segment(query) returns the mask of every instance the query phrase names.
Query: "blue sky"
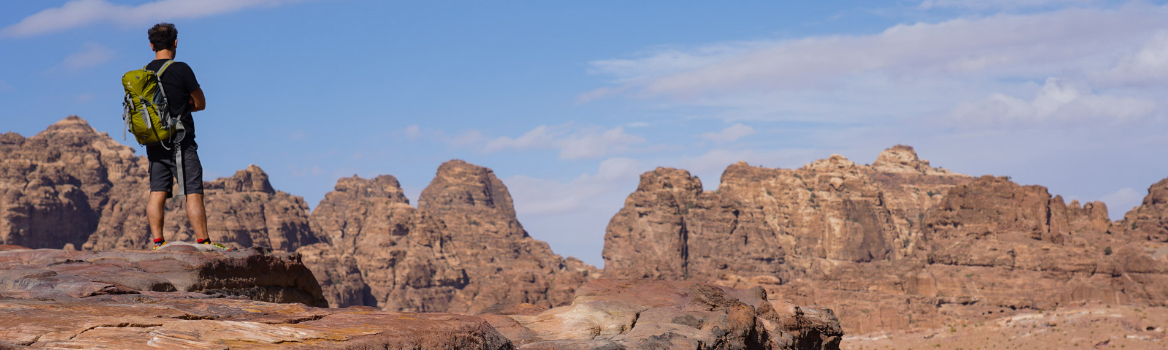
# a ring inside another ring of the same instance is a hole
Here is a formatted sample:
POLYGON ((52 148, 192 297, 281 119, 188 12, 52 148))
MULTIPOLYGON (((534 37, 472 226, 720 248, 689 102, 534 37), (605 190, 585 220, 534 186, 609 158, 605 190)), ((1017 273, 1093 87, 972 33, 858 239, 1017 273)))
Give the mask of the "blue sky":
POLYGON ((493 169, 512 191, 521 221, 534 237, 549 242, 556 252, 599 265, 605 227, 644 172, 661 165, 689 169, 712 191, 724 167, 742 159, 753 165, 790 168, 837 153, 864 165, 890 145, 909 144, 934 165, 972 175, 1010 175, 1019 183, 1048 185, 1052 193, 1083 201, 1105 200, 1114 219, 1139 203, 1149 185, 1167 176, 1168 8, 1163 1, 1019 0, 644 2, 407 2, 342 0, 156 1, 75 0, 6 2, 0 5, 0 131, 32 135, 68 115, 80 115, 97 129, 121 139, 119 75, 151 60, 145 29, 159 21, 175 22, 180 31, 178 59, 193 66, 208 99, 208 109, 195 115, 207 181, 256 163, 269 173, 274 188, 303 196, 313 208, 339 177, 394 174, 413 203, 440 163, 456 157, 493 169))

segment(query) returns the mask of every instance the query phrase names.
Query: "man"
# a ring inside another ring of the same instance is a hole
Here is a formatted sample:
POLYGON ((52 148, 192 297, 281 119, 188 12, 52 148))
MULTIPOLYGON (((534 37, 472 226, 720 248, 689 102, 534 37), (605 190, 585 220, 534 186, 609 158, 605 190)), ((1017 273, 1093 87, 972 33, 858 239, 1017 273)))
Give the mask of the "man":
MULTIPOLYGON (((207 230, 203 191, 202 168, 197 152, 198 145, 195 141, 195 126, 191 113, 205 109, 205 98, 193 71, 186 63, 174 62, 164 70, 160 83, 167 101, 170 115, 178 117, 185 130, 176 135, 177 142, 167 145, 154 144, 146 146, 150 169, 150 192, 147 213, 155 250, 166 244, 163 233, 166 199, 172 197, 173 178, 181 171, 183 182, 177 185, 184 186, 186 196, 186 213, 199 244, 206 244, 220 250, 228 250, 226 246, 211 242, 207 230), (175 158, 175 149, 181 149, 182 160, 180 169, 175 158)), ((157 71, 176 56, 177 42, 177 29, 171 23, 158 23, 148 30, 150 45, 155 54, 155 59, 146 66, 147 70, 157 71)))

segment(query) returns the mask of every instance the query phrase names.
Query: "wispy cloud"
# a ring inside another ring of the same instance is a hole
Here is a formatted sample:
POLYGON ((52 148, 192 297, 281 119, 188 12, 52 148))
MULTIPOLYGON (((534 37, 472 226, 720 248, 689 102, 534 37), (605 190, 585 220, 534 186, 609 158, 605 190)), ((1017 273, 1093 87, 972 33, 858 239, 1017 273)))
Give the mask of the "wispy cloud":
POLYGON ((977 101, 959 104, 950 114, 951 118, 961 122, 978 125, 992 125, 997 127, 1043 123, 1050 124, 1090 120, 1103 121, 1127 121, 1151 115, 1157 106, 1154 102, 1142 99, 1095 94, 1085 86, 1073 84, 1056 78, 1049 78, 1032 100, 1028 101, 998 93, 977 101))
POLYGON ((598 91, 642 97, 673 97, 683 101, 698 96, 720 95, 750 91, 832 90, 867 79, 877 78, 878 89, 892 85, 909 85, 932 81, 1048 77, 1067 72, 1101 70, 1113 65, 1116 56, 1133 52, 1157 31, 1168 29, 1168 10, 1161 6, 1134 3, 1116 8, 1075 8, 1036 14, 998 14, 980 18, 960 18, 937 23, 899 24, 874 35, 811 37, 793 40, 720 43, 685 50, 669 49, 649 54, 637 54, 635 58, 594 61, 593 71, 611 76, 617 86, 586 93, 591 98, 598 98, 598 91))
POLYGON ((65 58, 63 62, 52 69, 57 70, 76 71, 97 66, 107 62, 115 56, 115 51, 99 44, 91 42, 87 42, 82 46, 81 50, 72 54, 65 58))
POLYGON ((59 7, 42 10, 0 30, 0 37, 26 37, 64 31, 99 23, 110 23, 125 26, 141 25, 156 21, 203 17, 234 12, 251 7, 274 6, 305 0, 161 0, 132 6, 115 4, 102 0, 72 0, 59 7))
POLYGON ((605 195, 611 195, 623 185, 636 181, 637 176, 647 167, 639 161, 628 158, 610 158, 601 162, 596 174, 585 174, 567 182, 542 179, 519 175, 508 178, 506 182, 515 201, 517 213, 540 215, 567 213, 579 210, 591 199, 605 195))
POLYGON ((595 126, 583 127, 577 127, 571 124, 554 126, 540 125, 518 137, 498 137, 487 142, 484 147, 485 152, 496 152, 504 150, 560 149, 560 159, 575 159, 598 158, 610 154, 630 151, 634 146, 647 142, 644 137, 627 133, 621 125, 610 129, 595 126))
POLYGON ((1018 9, 1065 5, 1080 5, 1089 4, 1097 1, 1093 0, 926 0, 920 3, 918 7, 924 9, 949 8, 983 10, 1018 9))
POLYGON ((699 135, 701 138, 717 142, 733 142, 743 137, 751 135, 757 132, 750 126, 737 123, 717 132, 710 132, 699 135))
POLYGON ((1 80, 0 81, 0 92, 4 92, 13 91, 14 89, 12 86, 1 80))
POLYGON ((1108 71, 1097 74, 1097 79, 1103 82, 1120 85, 1143 86, 1168 83, 1168 30, 1160 30, 1153 36, 1136 52, 1124 58, 1114 67, 1108 71))

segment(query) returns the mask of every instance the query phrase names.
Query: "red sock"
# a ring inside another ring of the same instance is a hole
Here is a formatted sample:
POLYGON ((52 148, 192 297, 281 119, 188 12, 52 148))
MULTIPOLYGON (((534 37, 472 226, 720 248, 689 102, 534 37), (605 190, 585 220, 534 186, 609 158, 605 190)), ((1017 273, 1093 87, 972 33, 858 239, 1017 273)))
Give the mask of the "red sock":
POLYGON ((165 243, 165 239, 161 238, 157 239, 154 239, 153 241, 156 246, 157 246, 161 245, 165 243))
POLYGON ((209 238, 207 239, 198 239, 197 242, 199 244, 211 244, 211 240, 209 238))

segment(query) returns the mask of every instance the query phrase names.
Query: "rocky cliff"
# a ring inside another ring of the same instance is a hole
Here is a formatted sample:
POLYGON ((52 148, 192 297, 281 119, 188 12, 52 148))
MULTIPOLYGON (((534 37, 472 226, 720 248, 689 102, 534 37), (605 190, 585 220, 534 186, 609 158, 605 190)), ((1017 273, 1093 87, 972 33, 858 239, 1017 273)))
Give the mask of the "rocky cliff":
MULTIPOLYGON (((335 306, 366 305, 392 310, 475 312, 499 303, 530 303, 549 307, 569 303, 575 289, 599 271, 573 258, 565 259, 553 253, 546 243, 531 238, 518 222, 508 190, 491 170, 459 161, 444 163, 419 200, 419 210, 410 205, 393 176, 341 179, 310 216, 304 199, 273 189, 264 171, 253 165, 230 176, 204 183, 209 233, 214 240, 239 247, 268 247, 276 250, 299 251, 318 276, 328 300, 335 306)), ((97 251, 148 248, 151 238, 144 213, 148 191, 148 172, 145 157, 97 132, 79 117, 69 117, 30 139, 11 133, 0 136, 0 243, 40 248, 71 247, 97 251)), ((194 241, 193 233, 186 218, 183 200, 168 200, 165 228, 169 241, 194 241)))
POLYGON ((1140 205, 1127 213, 1123 219, 1115 223, 1111 228, 1111 232, 1125 236, 1131 240, 1138 241, 1168 242, 1168 177, 1149 187, 1147 194, 1140 205))
POLYGON ((607 227, 604 255, 606 276, 706 281, 737 287, 759 286, 800 303, 827 306, 837 311, 849 333, 935 324, 955 314, 984 315, 988 312, 1026 308, 1041 309, 1088 301, 1161 305, 1168 292, 1168 266, 1155 246, 1132 244, 1137 240, 1156 240, 1165 212, 1158 184, 1149 191, 1149 198, 1116 227, 1111 226, 1104 203, 1068 204, 1042 186, 1021 186, 1003 177, 971 177, 932 167, 906 145, 886 149, 871 166, 862 166, 837 155, 794 169, 770 169, 739 163, 726 168, 717 191, 704 192, 698 179, 683 170, 662 168, 643 174, 639 185, 607 227))
POLYGON ((422 193, 417 210, 410 206, 393 176, 380 176, 374 179, 342 178, 311 215, 314 228, 328 239, 328 243, 300 248, 307 262, 322 280, 328 298, 334 306, 375 305, 386 310, 435 311, 474 313, 497 304, 529 303, 546 307, 562 305, 570 301, 575 289, 597 273, 596 269, 573 258, 564 259, 552 252, 546 243, 531 238, 516 219, 511 198, 506 188, 491 170, 461 161, 450 161, 440 166, 433 181, 422 193))
MULTIPOLYGON (((11 132, 0 136, 0 243, 39 248, 60 248, 68 244, 78 248, 101 250, 120 248, 148 248, 151 238, 144 212, 149 189, 148 164, 144 156, 136 156, 133 149, 118 143, 104 133, 98 133, 81 118, 70 116, 29 139, 11 132)), ((320 241, 311 233, 307 218, 307 207, 302 198, 273 190, 262 170, 254 165, 230 177, 205 183, 209 233, 214 240, 243 247, 264 246, 282 250, 291 250, 320 241)), ((169 241, 193 240, 193 234, 187 221, 181 200, 170 200, 167 205, 166 236, 169 241)))

